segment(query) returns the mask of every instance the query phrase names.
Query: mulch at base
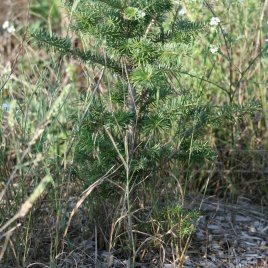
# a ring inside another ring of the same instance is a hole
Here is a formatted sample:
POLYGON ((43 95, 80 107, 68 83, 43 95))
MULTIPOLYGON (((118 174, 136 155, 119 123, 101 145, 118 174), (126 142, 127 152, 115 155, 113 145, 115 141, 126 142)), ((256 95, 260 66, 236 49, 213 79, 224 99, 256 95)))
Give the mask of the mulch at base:
MULTIPOLYGON (((252 205, 248 199, 240 197, 236 204, 229 203, 214 197, 203 198, 199 196, 194 195, 187 197, 186 206, 189 209, 200 209, 200 216, 195 233, 192 238, 191 245, 188 251, 186 260, 184 267, 191 267, 195 268, 202 267, 212 268, 220 267, 233 268, 268 267, 268 212, 267 207, 252 205)), ((73 251, 64 253, 59 257, 60 261, 59 268, 69 268, 76 267, 80 268, 95 267, 96 256, 95 252, 94 241, 82 241, 80 237, 75 244, 73 251)), ((129 267, 127 260, 118 259, 107 252, 98 252, 98 267, 129 267)), ((151 267, 160 267, 173 268, 173 264, 168 264, 162 265, 157 262, 157 258, 149 263, 137 263, 136 267, 144 268, 151 267)))
POLYGON ((188 197, 187 207, 191 209, 200 206, 201 216, 199 220, 196 233, 193 236, 191 247, 188 252, 188 258, 184 267, 207 267, 211 268, 216 267, 268 267, 268 208, 260 206, 252 205, 247 198, 239 198, 236 204, 227 203, 216 198, 207 198, 203 200, 199 198, 194 198, 188 197))

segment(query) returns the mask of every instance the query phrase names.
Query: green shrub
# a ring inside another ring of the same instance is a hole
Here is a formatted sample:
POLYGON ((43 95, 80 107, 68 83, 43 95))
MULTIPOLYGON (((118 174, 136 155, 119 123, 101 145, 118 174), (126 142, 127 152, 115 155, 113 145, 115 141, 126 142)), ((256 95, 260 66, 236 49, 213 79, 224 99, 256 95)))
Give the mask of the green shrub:
MULTIPOLYGON (((83 45, 80 49, 72 45, 72 40, 45 33, 40 31, 33 34, 40 44, 51 47, 65 55, 79 59, 93 68, 94 74, 92 91, 85 96, 86 108, 74 121, 76 125, 76 142, 74 150, 73 177, 82 181, 86 187, 90 185, 106 174, 106 183, 99 187, 93 195, 90 207, 89 223, 96 223, 101 230, 109 230, 103 236, 110 236, 106 245, 111 250, 120 248, 135 260, 137 254, 136 248, 142 239, 141 235, 136 235, 137 222, 141 221, 138 211, 160 203, 169 206, 169 201, 178 202, 184 198, 193 170, 206 161, 214 162, 216 155, 214 151, 205 139, 206 130, 213 124, 217 124, 228 112, 203 100, 203 94, 194 90, 185 90, 182 86, 180 76, 192 46, 197 41, 197 33, 206 30, 206 23, 189 21, 178 16, 181 7, 171 1, 162 0, 118 1, 111 0, 89 1, 82 0, 78 2, 66 1, 72 20, 72 32, 79 37, 83 45), (108 213, 104 224, 102 211, 106 211, 108 207, 113 213, 108 213), (108 170, 112 171, 107 175, 108 170)), ((177 230, 182 238, 189 237, 192 231, 190 222, 194 217, 188 212, 179 210, 180 206, 175 206, 172 212, 167 207, 168 229, 179 219, 184 221, 177 230)))

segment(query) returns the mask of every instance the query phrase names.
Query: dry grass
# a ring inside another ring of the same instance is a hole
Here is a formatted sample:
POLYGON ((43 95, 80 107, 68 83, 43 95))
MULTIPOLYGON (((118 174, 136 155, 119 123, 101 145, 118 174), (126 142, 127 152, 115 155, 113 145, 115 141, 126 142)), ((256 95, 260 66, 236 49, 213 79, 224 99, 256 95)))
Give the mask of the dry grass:
MULTIPOLYGON (((176 224, 167 229, 163 228, 165 221, 159 216, 146 217, 152 213, 152 208, 141 203, 141 209, 131 213, 132 219, 126 219, 129 214, 123 209, 126 199, 121 199, 117 207, 112 204, 106 205, 107 210, 100 211, 99 226, 88 226, 88 222, 93 223, 89 216, 91 195, 96 193, 100 184, 104 181, 110 184, 109 177, 102 178, 84 191, 85 187, 84 183, 71 177, 73 138, 74 128, 66 118, 88 104, 83 102, 95 81, 96 70, 82 65, 74 60, 61 59, 42 50, 37 50, 24 34, 24 28, 39 20, 44 21, 44 17, 28 12, 28 0, 2 0, 0 4, 0 25, 7 20, 15 24, 17 32, 9 34, 0 29, 0 43, 1 105, 7 101, 15 107, 11 112, 4 112, 1 116, 1 132, 2 140, 0 156, 0 207, 1 223, 0 236, 1 242, 0 253, 1 267, 7 268, 12 267, 92 267, 97 263, 104 266, 111 262, 117 267, 128 267, 129 260, 124 259, 124 249, 111 254, 113 248, 120 248, 120 244, 124 244, 128 234, 122 233, 122 226, 128 224, 137 241, 136 245, 131 246, 138 261, 136 267, 160 267, 169 260, 172 268, 172 261, 181 265, 186 256, 184 240, 172 230, 176 224), (41 178, 52 175, 54 187, 42 188, 41 178), (172 247, 173 241, 182 242, 181 247, 176 253, 172 247), (138 226, 149 222, 151 229, 145 228, 142 232, 138 226), (109 238, 106 228, 109 222, 111 225, 109 238), (144 222, 138 222, 139 217, 143 212, 144 222), (113 210, 115 218, 109 210, 113 210)), ((242 195, 249 196, 256 202, 267 205, 267 164, 268 160, 267 141, 267 100, 266 85, 257 82, 265 80, 265 60, 261 60, 249 69, 236 91, 233 98, 241 103, 254 97, 262 99, 262 110, 252 118, 246 118, 233 126, 223 125, 218 132, 208 129, 207 140, 218 148, 219 156, 214 169, 194 167, 190 175, 189 188, 198 191, 206 190, 207 194, 225 197, 232 195, 234 199, 242 195), (232 133, 236 138, 234 144, 228 143, 232 133)), ((216 206, 214 201, 208 202, 198 199, 198 206, 201 202, 211 209, 209 217, 203 210, 207 222, 201 222, 197 234, 193 238, 195 243, 189 244, 192 236, 186 241, 187 245, 191 245, 188 259, 189 267, 195 267, 198 263, 201 267, 217 265, 221 262, 230 267, 237 264, 245 255, 242 251, 254 251, 253 261, 244 267, 266 267, 267 246, 263 234, 267 234, 267 222, 266 215, 247 212, 241 216, 241 206, 233 217, 239 216, 236 227, 232 221, 228 221, 228 230, 223 231, 227 235, 233 231, 228 243, 219 238, 217 232, 225 223, 225 217, 230 211, 223 211, 221 202, 216 206), (205 250, 205 260, 196 260, 197 246, 205 250), (212 259, 222 251, 227 254, 226 261, 212 259), (252 244, 244 249, 242 243, 252 244), (236 242, 239 246, 227 244, 236 242)), ((257 56, 256 41, 260 46, 261 30, 250 36, 250 29, 246 29, 251 39, 249 46, 245 43, 239 47, 233 56, 234 61, 230 71, 236 73, 236 65, 241 69, 257 56)), ((208 78, 224 84, 231 81, 234 85, 240 77, 238 72, 227 79, 219 73, 212 73, 208 78)), ((208 88, 207 99, 213 99, 214 103, 228 102, 228 97, 221 93, 215 94, 215 87, 208 88)), ((65 35, 67 23, 63 18, 59 27, 52 24, 48 17, 44 23, 65 35)), ((201 50, 196 50, 192 70, 201 65, 201 50)), ((218 60, 224 71, 228 69, 228 62, 219 56, 218 60)), ((205 70, 199 68, 199 72, 208 72, 215 62, 212 58, 205 70)), ((179 185, 190 173, 186 171, 178 176, 179 185)), ((193 88, 206 87, 199 82, 188 82, 193 88)), ((264 19, 266 0, 259 19, 264 19)), ((62 18, 67 17, 63 10, 59 9, 62 18)), ((115 185, 121 192, 126 190, 120 185, 115 185)), ((232 208, 234 203, 227 203, 226 207, 232 208)), ((222 49, 225 54, 226 45, 222 44, 222 49)), ((250 212, 258 210, 254 205, 250 212)), ((214 12, 223 12, 221 7, 214 12)), ((173 188, 168 194, 174 194, 173 188)))

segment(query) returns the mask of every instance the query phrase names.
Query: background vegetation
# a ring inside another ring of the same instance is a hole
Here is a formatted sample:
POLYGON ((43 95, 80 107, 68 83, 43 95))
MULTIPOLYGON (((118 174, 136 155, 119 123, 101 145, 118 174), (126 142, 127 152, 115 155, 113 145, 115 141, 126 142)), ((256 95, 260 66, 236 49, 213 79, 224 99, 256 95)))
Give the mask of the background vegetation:
MULTIPOLYGON (((127 58, 131 65, 143 67, 133 74, 130 70, 123 75, 101 68, 110 64, 118 63, 118 46, 101 47, 101 38, 74 30, 70 23, 76 21, 80 29, 85 23, 79 15, 80 1, 67 1, 67 10, 61 2, 49 0, 29 2, 21 0, 12 5, 5 3, 0 17, 1 71, 1 127, 0 176, 1 180, 0 207, 1 267, 26 267, 36 262, 53 267, 65 267, 69 255, 80 247, 93 253, 95 263, 100 260, 100 254, 108 252, 107 263, 111 256, 126 260, 130 263, 153 261, 156 255, 159 263, 183 264, 198 215, 198 211, 188 211, 185 207, 188 194, 213 195, 234 201, 240 196, 245 196, 257 203, 267 204, 267 174, 268 170, 267 135, 268 114, 267 97, 267 1, 244 0, 194 1, 173 1, 177 10, 178 19, 197 23, 179 35, 178 46, 171 42, 167 42, 161 59, 152 49, 146 55, 138 54, 138 43, 129 44, 127 58), (69 45, 81 52, 89 50, 113 58, 111 62, 82 61, 84 54, 72 58, 67 50, 69 45), (134 117, 129 105, 129 85, 135 85, 139 120, 134 117), (130 140, 134 125, 138 138, 132 148, 130 140), (221 19, 217 25, 210 25, 212 17, 221 19), (163 67, 169 68, 170 76, 164 76, 163 67), (56 37, 71 37, 70 42, 56 37), (50 48, 43 46, 52 40, 50 48), (157 63, 158 70, 152 62, 157 63)), ((135 10, 128 9, 125 15, 131 23, 137 14, 135 10)), ((172 12, 167 15, 166 28, 170 22, 172 12)), ((145 45, 151 49, 150 35, 145 45)))

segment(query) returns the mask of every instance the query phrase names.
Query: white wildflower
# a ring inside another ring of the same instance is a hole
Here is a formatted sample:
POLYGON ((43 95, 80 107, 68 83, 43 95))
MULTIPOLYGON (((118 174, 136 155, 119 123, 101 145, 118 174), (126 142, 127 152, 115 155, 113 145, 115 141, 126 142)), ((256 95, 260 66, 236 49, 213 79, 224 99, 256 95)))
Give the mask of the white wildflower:
POLYGON ((2 24, 2 28, 5 30, 8 29, 8 28, 10 25, 9 21, 7 20, 2 24))
POLYGON ((7 32, 11 34, 15 32, 15 28, 14 25, 9 25, 11 26, 7 28, 7 32))
POLYGON ((179 11, 178 14, 181 16, 185 15, 187 12, 186 8, 182 7, 179 11))
POLYGON ((145 17, 146 13, 144 11, 140 10, 138 10, 137 15, 138 18, 142 18, 145 17))
POLYGON ((3 30, 5 30, 9 33, 11 34, 15 32, 15 28, 13 24, 11 24, 7 19, 2 25, 3 30))
POLYGON ((5 111, 9 111, 10 109, 10 103, 6 102, 2 104, 2 110, 5 111))
POLYGON ((219 18, 217 17, 212 17, 210 21, 210 26, 214 27, 215 26, 216 26, 221 22, 219 18))
POLYGON ((214 54, 215 54, 219 51, 219 47, 214 45, 210 45, 210 52, 214 54))

